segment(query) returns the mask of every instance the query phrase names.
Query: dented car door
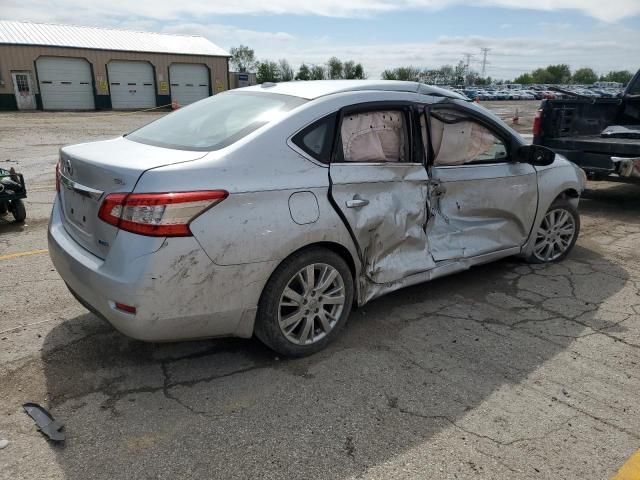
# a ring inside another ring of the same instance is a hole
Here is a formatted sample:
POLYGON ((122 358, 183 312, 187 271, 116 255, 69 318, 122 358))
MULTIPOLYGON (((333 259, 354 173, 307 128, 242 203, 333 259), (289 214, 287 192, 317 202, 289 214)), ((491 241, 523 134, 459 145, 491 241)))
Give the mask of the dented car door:
POLYGON ((434 263, 428 252, 426 233, 428 192, 428 176, 421 151, 414 147, 416 136, 412 131, 418 119, 410 106, 385 106, 377 108, 343 112, 330 167, 331 195, 335 207, 351 231, 357 246, 362 263, 361 293, 365 296, 370 296, 372 284, 388 284, 433 267, 434 263))
POLYGON ((513 249, 515 253, 526 241, 530 233, 536 213, 538 198, 536 171, 531 164, 515 162, 509 135, 477 116, 457 105, 427 107, 421 121, 424 134, 422 138, 428 138, 427 148, 428 164, 431 180, 429 186, 432 213, 427 230, 431 254, 436 262, 468 258, 499 251, 513 249))

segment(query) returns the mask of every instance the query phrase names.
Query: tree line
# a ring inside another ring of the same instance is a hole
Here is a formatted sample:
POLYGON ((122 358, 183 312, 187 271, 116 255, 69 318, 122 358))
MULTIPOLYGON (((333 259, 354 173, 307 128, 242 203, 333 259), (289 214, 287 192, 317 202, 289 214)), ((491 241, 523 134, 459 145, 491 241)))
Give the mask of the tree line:
POLYGON ((592 84, 598 81, 603 81, 618 82, 623 84, 627 84, 633 76, 632 72, 626 70, 616 71, 612 71, 600 76, 591 68, 580 68, 572 72, 569 66, 565 64, 558 64, 536 69, 529 73, 525 73, 515 78, 513 83, 528 84, 592 84))
POLYGON ((493 82, 492 77, 481 77, 479 73, 470 69, 464 62, 460 61, 457 65, 444 65, 436 69, 421 68, 413 66, 405 66, 384 70, 381 75, 382 80, 393 80, 414 81, 434 85, 487 85, 493 82))
MULTIPOLYGON (((625 70, 609 72, 600 76, 591 68, 580 68, 572 72, 569 66, 565 64, 551 65, 522 74, 513 80, 495 80, 490 77, 483 77, 462 61, 455 65, 444 65, 438 68, 423 68, 412 66, 404 66, 384 70, 380 77, 385 80, 397 80, 414 81, 434 85, 483 85, 508 83, 531 84, 592 84, 599 80, 623 83, 628 83, 633 76, 632 72, 625 70)), ((332 56, 325 64, 301 64, 296 73, 285 58, 278 61, 256 59, 254 50, 244 45, 230 49, 231 56, 230 63, 239 72, 256 72, 258 83, 299 80, 346 79, 365 79, 367 76, 361 63, 357 63, 352 60, 344 61, 332 56)))
POLYGON ((332 57, 324 64, 310 64, 302 63, 296 73, 286 59, 281 59, 277 62, 272 60, 260 60, 256 59, 254 50, 244 45, 230 49, 231 56, 230 63, 239 72, 256 71, 257 83, 274 82, 282 82, 294 80, 353 79, 365 79, 366 75, 362 63, 357 63, 352 60, 343 61, 336 57, 332 57))

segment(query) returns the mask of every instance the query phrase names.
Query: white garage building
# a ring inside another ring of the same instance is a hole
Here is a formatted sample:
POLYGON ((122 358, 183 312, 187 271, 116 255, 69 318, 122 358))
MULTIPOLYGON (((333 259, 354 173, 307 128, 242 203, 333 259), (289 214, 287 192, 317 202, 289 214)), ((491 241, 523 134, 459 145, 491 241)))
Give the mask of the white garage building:
POLYGON ((142 109, 175 104, 186 105, 229 88, 228 53, 201 36, 175 35, 99 28, 6 21, 0 21, 0 110, 31 109, 60 110, 127 109, 142 109))

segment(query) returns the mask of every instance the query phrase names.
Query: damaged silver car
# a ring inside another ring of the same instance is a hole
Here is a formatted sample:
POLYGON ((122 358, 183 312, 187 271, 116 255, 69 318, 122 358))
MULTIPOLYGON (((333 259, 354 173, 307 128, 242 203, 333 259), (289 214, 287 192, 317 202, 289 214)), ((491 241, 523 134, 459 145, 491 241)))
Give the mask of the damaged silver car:
POLYGON ((58 192, 49 225, 49 249, 54 265, 77 300, 128 336, 147 341, 169 341, 221 336, 257 337, 283 355, 303 356, 320 350, 336 337, 353 309, 385 293, 515 254, 533 263, 561 261, 571 251, 579 232, 578 201, 585 179, 578 167, 543 147, 526 145, 521 137, 488 111, 449 91, 411 82, 367 81, 323 81, 266 84, 222 93, 178 110, 121 138, 63 147, 57 169, 58 192))

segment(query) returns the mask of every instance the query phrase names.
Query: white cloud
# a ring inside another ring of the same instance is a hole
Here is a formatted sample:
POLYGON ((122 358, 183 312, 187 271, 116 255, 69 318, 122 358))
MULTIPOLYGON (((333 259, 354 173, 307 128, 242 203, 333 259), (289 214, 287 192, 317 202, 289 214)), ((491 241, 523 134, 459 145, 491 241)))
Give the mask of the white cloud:
POLYGON ((640 43, 640 31, 606 23, 623 17, 640 14, 640 0, 538 0, 525 6, 521 0, 317 0, 310 2, 295 0, 236 0, 223 2, 219 0, 138 0, 134 3, 130 0, 84 0, 81 4, 76 0, 1 0, 3 18, 11 19, 106 26, 172 33, 201 34, 225 49, 242 43, 251 46, 260 59, 288 58, 296 68, 301 62, 324 63, 332 55, 361 62, 371 78, 378 78, 383 69, 406 65, 422 67, 436 67, 446 63, 454 64, 461 60, 464 52, 476 53, 472 67, 479 69, 480 47, 490 47, 488 74, 500 78, 511 78, 526 71, 553 63, 566 63, 575 68, 590 66, 602 73, 615 68, 634 70, 640 65, 637 48, 640 43), (485 5, 551 10, 573 8, 601 20, 591 29, 585 32, 566 23, 538 25, 541 34, 528 38, 515 36, 516 28, 508 24, 498 24, 503 32, 514 32, 510 39, 475 35, 444 36, 430 42, 394 43, 337 43, 329 33, 321 37, 295 37, 286 32, 252 30, 230 25, 198 20, 206 16, 225 13, 268 14, 288 13, 333 16, 372 15, 395 10, 419 9, 424 10, 443 8, 454 4, 485 5))
POLYGON ((247 14, 287 14, 314 15, 336 17, 350 17, 371 15, 384 12, 407 10, 430 10, 446 8, 453 5, 492 6, 516 9, 529 9, 549 11, 572 9, 606 22, 614 22, 624 18, 640 14, 640 0, 632 0, 540 0, 525 2, 521 0, 325 0, 302 1, 298 0, 184 0, 176 2, 175 0, 111 0, 107 2, 103 0, 84 0, 80 3, 76 0, 3 0, 3 17, 8 18, 21 18, 34 20, 54 16, 61 19, 72 18, 113 18, 116 11, 118 16, 126 16, 147 18, 159 20, 171 20, 179 16, 188 15, 194 18, 204 15, 247 14))
POLYGON ((287 43, 296 40, 294 36, 285 32, 267 32, 244 29, 230 25, 216 24, 176 23, 163 26, 159 31, 163 33, 186 34, 191 34, 204 36, 219 45, 235 45, 239 44, 252 45, 267 43, 287 43))
POLYGON ((480 71, 480 47, 489 47, 487 74, 495 78, 513 78, 519 74, 552 64, 567 63, 574 69, 589 65, 601 73, 616 69, 628 69, 635 72, 639 65, 636 45, 640 44, 640 32, 616 28, 615 32, 609 30, 599 32, 577 33, 565 32, 557 38, 545 37, 522 37, 500 38, 480 36, 457 36, 441 37, 432 42, 343 45, 330 45, 306 41, 272 49, 267 46, 257 48, 256 53, 263 58, 287 58, 296 66, 303 62, 317 64, 322 64, 331 56, 335 55, 343 59, 352 59, 363 64, 370 78, 378 78, 383 69, 410 65, 426 68, 438 67, 444 64, 455 64, 462 59, 464 52, 476 53, 471 65, 473 69, 480 71))

